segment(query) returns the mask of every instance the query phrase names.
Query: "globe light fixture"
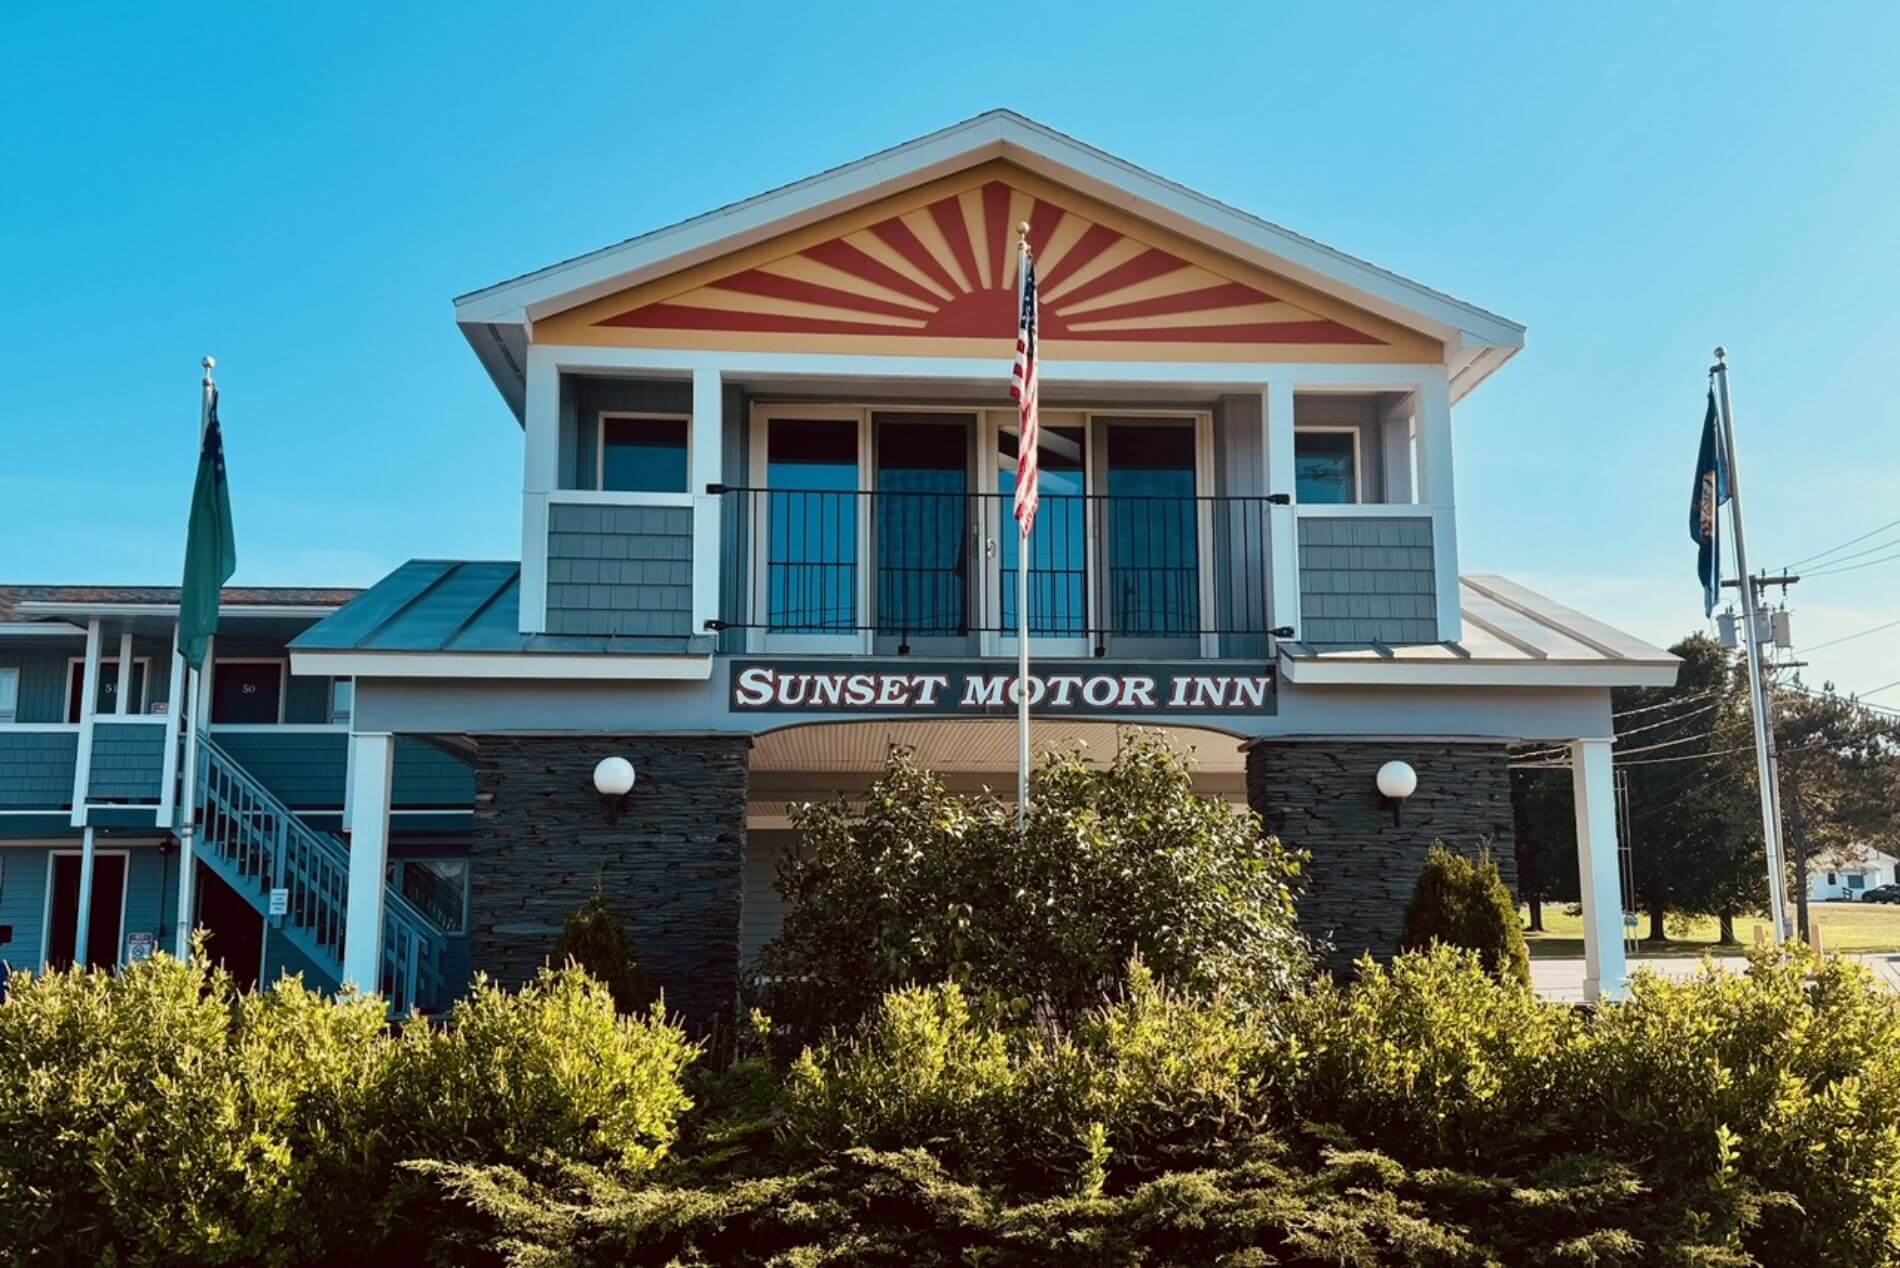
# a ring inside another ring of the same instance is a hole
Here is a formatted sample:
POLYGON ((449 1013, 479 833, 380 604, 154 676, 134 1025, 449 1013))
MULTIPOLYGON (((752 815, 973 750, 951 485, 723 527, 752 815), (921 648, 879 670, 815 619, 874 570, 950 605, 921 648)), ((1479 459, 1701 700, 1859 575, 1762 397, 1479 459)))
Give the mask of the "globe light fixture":
POLYGON ((1400 822, 1403 803, 1416 791, 1418 781, 1417 774, 1412 766, 1402 760, 1392 760, 1383 764, 1377 772, 1375 782, 1383 805, 1390 808, 1395 826, 1400 822))
POLYGON ((626 809, 636 781, 636 772, 630 761, 621 756, 610 756, 600 760, 594 769, 593 780, 596 790, 607 800, 609 823, 615 822, 626 809))

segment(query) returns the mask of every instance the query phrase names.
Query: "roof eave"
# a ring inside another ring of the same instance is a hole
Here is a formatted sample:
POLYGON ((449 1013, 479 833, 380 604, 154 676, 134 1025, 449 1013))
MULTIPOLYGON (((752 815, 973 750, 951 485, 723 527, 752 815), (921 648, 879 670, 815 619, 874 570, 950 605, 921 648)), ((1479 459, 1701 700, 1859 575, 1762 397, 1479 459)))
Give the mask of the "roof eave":
POLYGON ((523 348, 534 320, 701 262, 992 158, 1003 158, 1135 211, 1148 219, 1439 339, 1463 364, 1454 364, 1453 400, 1471 390, 1523 346, 1525 327, 1174 183, 1010 111, 999 110, 749 199, 460 297, 455 302, 456 320, 519 418, 522 388, 518 363, 510 365, 506 344, 517 339, 523 348))

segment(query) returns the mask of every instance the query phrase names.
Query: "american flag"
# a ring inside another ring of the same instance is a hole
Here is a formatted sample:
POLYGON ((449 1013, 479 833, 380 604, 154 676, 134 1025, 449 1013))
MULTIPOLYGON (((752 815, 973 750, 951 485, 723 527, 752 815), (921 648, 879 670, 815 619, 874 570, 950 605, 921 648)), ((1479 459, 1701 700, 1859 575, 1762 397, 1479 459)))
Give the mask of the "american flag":
POLYGON ((1024 539, 1031 533, 1039 502, 1039 383, 1038 379, 1039 345, 1038 321, 1039 305, 1033 260, 1025 244, 1022 253, 1022 303, 1011 392, 1020 409, 1019 457, 1016 476, 1014 514, 1024 539))

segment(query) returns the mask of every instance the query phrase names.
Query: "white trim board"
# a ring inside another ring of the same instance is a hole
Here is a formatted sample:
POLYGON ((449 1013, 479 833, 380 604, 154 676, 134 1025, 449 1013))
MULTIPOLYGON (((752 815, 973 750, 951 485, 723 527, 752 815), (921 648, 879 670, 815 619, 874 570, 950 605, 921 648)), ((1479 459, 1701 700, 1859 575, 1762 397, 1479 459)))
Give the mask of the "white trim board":
POLYGON ((1674 685, 1680 665, 1626 661, 1559 662, 1550 660, 1505 664, 1458 660, 1411 662, 1383 660, 1306 660, 1283 656, 1277 661, 1284 681, 1301 686, 1370 686, 1578 688, 1646 687, 1674 685))
POLYGON ((1523 326, 1202 195, 1005 109, 995 111, 767 193, 460 297, 456 301, 456 318, 473 344, 479 332, 498 326, 526 329, 533 321, 989 160, 1001 158, 1236 256, 1445 341, 1460 373, 1488 373, 1484 354, 1497 349, 1507 356, 1523 346, 1523 326))

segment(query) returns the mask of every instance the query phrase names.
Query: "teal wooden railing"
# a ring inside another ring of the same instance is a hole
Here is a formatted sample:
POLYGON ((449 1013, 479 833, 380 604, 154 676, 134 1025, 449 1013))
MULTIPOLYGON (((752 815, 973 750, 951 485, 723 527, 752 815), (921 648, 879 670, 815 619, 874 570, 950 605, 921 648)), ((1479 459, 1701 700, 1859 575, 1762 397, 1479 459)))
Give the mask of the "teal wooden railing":
MULTIPOLYGON (((286 890, 287 910, 277 927, 289 942, 335 980, 341 981, 347 906, 350 848, 335 836, 312 828, 210 739, 199 736, 196 802, 199 828, 193 849, 200 859, 266 916, 272 889, 286 890)), ((444 933, 431 919, 393 887, 385 885, 380 990, 393 1012, 402 1015, 439 1006, 443 996, 442 963, 444 933)))

